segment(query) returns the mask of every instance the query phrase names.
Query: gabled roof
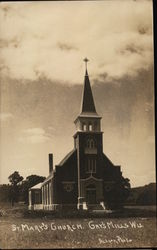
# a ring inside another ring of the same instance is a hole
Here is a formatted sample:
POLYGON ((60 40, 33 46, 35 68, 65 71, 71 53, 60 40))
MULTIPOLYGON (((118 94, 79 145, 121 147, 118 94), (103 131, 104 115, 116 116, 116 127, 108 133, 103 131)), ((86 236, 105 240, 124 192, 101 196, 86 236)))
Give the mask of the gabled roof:
MULTIPOLYGON (((61 166, 73 155, 76 151, 76 149, 74 149, 68 153, 62 160, 59 164, 55 165, 57 166, 61 166)), ((42 186, 48 181, 54 177, 54 173, 55 171, 54 169, 44 181, 42 184, 42 186)))
POLYGON ((82 99, 81 110, 81 114, 84 113, 92 113, 97 114, 96 111, 96 110, 95 106, 92 92, 90 83, 88 74, 87 70, 86 70, 84 82, 84 87, 82 99))
POLYGON ((115 168, 120 168, 122 166, 118 165, 114 165, 112 161, 103 153, 104 160, 108 162, 110 164, 110 168, 111 166, 115 168))
POLYGON ((77 149, 74 149, 68 153, 62 160, 58 165, 61 166, 71 157, 76 150, 77 149))
POLYGON ((41 186, 42 186, 48 181, 53 178, 54 174, 54 171, 56 170, 53 170, 44 181, 41 186))
POLYGON ((110 159, 103 153, 103 156, 106 161, 113 166, 114 166, 114 165, 110 159))
POLYGON ((40 189, 43 182, 39 183, 29 189, 40 189))

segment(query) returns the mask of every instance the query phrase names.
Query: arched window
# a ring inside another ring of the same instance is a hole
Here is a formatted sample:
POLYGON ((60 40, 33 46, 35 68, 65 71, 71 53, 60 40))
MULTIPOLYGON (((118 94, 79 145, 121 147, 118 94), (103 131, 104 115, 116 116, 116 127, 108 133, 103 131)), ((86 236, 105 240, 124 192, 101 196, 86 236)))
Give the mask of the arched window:
POLYGON ((92 124, 89 124, 89 131, 92 131, 92 124))
POLYGON ((82 126, 83 131, 87 131, 87 126, 88 125, 84 124, 82 126))
POLYGON ((88 139, 86 143, 86 147, 89 148, 95 148, 96 146, 95 140, 93 139, 88 139))
POLYGON ((91 139, 90 143, 90 147, 93 148, 95 147, 95 143, 93 139, 91 139))
POLYGON ((86 173, 96 173, 96 158, 92 158, 88 157, 87 159, 86 157, 85 165, 85 169, 86 173))
POLYGON ((87 140, 86 145, 87 148, 90 148, 90 140, 87 140))

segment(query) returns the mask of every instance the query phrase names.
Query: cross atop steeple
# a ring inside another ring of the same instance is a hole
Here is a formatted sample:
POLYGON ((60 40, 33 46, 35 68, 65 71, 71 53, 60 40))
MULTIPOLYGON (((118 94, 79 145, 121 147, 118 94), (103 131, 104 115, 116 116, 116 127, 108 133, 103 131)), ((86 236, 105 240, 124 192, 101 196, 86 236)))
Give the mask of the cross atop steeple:
POLYGON ((87 73, 87 64, 89 60, 88 58, 84 58, 83 62, 84 60, 85 63, 85 67, 87 73))

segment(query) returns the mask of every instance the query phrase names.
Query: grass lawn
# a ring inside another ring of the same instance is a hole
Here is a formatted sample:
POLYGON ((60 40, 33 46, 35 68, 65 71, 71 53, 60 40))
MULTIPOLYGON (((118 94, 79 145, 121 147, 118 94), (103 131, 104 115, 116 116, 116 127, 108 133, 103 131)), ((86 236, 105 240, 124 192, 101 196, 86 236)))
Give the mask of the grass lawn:
POLYGON ((13 209, 9 208, 6 209, 2 208, 4 212, 0 219, 0 247, 3 249, 12 249, 51 248, 95 248, 116 247, 120 248, 141 247, 157 247, 156 218, 154 217, 145 218, 140 217, 118 218, 55 218, 51 218, 47 216, 40 218, 35 217, 31 218, 25 218, 22 214, 20 209, 16 208, 13 209))

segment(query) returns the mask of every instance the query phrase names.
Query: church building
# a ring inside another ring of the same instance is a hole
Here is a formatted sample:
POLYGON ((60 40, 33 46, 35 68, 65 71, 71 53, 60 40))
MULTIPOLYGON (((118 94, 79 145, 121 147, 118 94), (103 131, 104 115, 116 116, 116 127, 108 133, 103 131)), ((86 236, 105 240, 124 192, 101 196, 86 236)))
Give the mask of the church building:
POLYGON ((122 184, 125 179, 122 176, 120 166, 114 165, 108 157, 103 152, 103 133, 101 129, 101 116, 97 113, 91 87, 87 67, 87 63, 88 59, 85 59, 86 68, 85 71, 83 92, 82 94, 81 111, 75 120, 74 123, 76 127, 76 132, 73 136, 74 142, 74 147, 63 159, 59 164, 54 167, 53 164, 53 154, 49 154, 49 175, 44 182, 37 185, 29 189, 29 209, 34 209, 53 210, 65 208, 65 207, 79 209, 89 209, 94 205, 105 210, 106 207, 110 207, 118 201, 118 192, 120 185, 122 189, 122 184))

